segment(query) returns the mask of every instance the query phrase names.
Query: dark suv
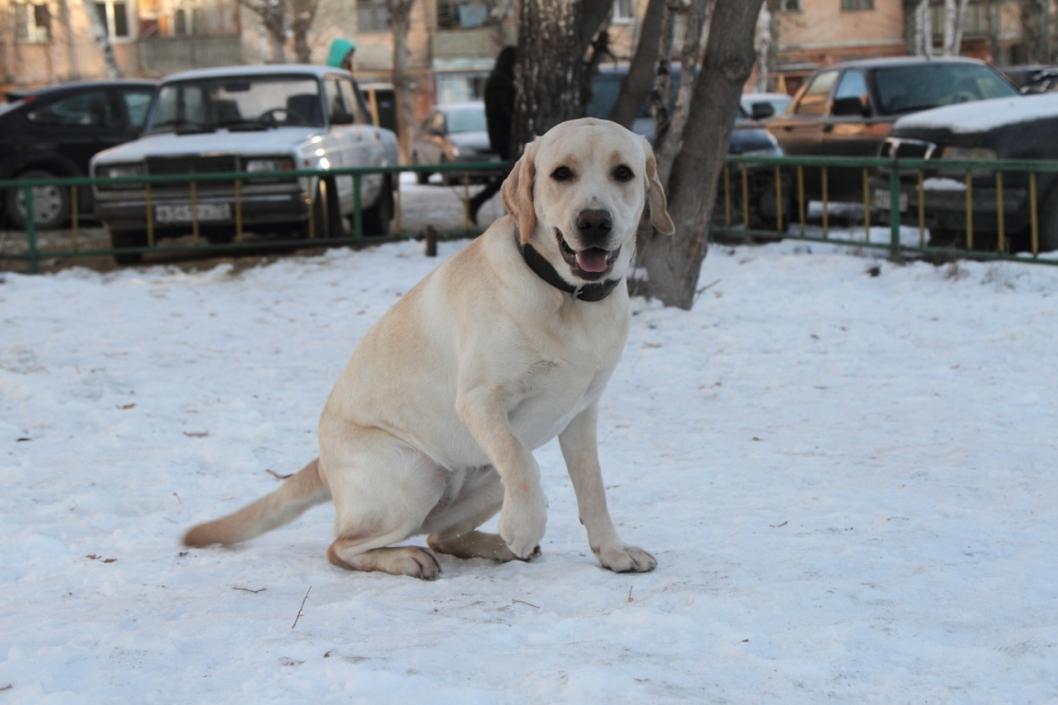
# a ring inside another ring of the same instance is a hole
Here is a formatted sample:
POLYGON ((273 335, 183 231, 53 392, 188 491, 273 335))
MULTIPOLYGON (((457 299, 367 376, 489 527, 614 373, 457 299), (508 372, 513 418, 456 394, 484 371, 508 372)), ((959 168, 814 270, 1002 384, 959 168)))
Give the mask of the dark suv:
MULTIPOLYGON (((157 88, 153 81, 121 80, 122 81, 74 82, 23 93, 8 93, 8 101, 0 106, 0 179, 88 176, 89 159, 98 152, 136 138, 141 132, 150 102, 157 88)), ((53 186, 34 189, 35 220, 37 227, 52 228, 65 224, 70 214, 70 194, 69 189, 53 186)), ((2 208, 8 218, 21 228, 27 221, 21 190, 12 189, 2 194, 2 208)), ((91 211, 91 188, 78 189, 78 205, 81 212, 91 211)))
MULTIPOLYGON (((788 156, 812 155, 822 156, 874 157, 889 134, 894 121, 904 115, 937 107, 986 99, 1017 96, 1017 90, 1003 75, 989 65, 974 59, 902 57, 845 62, 816 72, 798 93, 785 113, 765 123, 788 156)), ((829 197, 835 200, 859 200, 863 198, 863 182, 861 169, 829 169, 827 180, 829 197)), ((805 189, 807 198, 819 199, 823 190, 821 169, 805 168, 805 189)))

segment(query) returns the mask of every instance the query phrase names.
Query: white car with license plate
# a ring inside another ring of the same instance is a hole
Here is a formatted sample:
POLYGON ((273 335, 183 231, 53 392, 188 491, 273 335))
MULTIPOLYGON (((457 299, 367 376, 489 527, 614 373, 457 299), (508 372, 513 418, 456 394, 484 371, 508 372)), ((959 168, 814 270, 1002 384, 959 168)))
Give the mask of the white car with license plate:
MULTIPOLYGON (((248 232, 277 232, 318 239, 346 237, 356 206, 352 175, 285 177, 275 172, 309 169, 331 170, 344 168, 397 165, 397 141, 393 132, 373 125, 351 73, 329 67, 308 65, 270 65, 204 69, 173 74, 163 81, 150 108, 144 135, 139 139, 99 153, 91 161, 91 176, 105 178, 238 172, 271 175, 237 181, 178 181, 149 185, 126 180, 100 183, 94 189, 97 216, 108 226, 114 248, 137 248, 161 237, 198 234, 215 242, 224 242, 248 232)), ((393 215, 393 175, 373 174, 361 176, 360 202, 364 235, 386 235, 393 215)), ((129 251, 117 255, 120 262, 136 262, 142 253, 129 251)))

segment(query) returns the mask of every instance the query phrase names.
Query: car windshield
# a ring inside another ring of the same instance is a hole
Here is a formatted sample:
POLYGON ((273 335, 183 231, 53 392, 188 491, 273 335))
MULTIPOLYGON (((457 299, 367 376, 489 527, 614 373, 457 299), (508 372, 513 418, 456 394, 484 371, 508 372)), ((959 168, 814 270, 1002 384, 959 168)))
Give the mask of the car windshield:
POLYGON ((148 132, 174 131, 211 131, 222 127, 232 129, 263 129, 279 126, 324 126, 318 81, 312 76, 234 76, 165 83, 160 89, 151 114, 148 132))
POLYGON ((987 66, 974 64, 935 63, 931 64, 876 69, 875 74, 875 84, 881 114, 898 114, 919 111, 959 103, 1018 95, 1016 90, 996 72, 987 66))
POLYGON ((446 117, 447 129, 450 134, 456 133, 479 132, 486 131, 486 118, 483 105, 476 107, 446 109, 446 117))

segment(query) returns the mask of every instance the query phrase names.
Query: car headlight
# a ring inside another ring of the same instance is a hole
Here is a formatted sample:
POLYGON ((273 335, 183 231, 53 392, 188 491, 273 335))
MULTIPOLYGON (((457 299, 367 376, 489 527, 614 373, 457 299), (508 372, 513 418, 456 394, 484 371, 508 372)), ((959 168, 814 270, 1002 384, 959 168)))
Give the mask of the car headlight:
POLYGON ((293 159, 285 158, 256 158, 246 160, 244 166, 246 172, 251 173, 286 171, 292 170, 294 167, 293 159))
POLYGON ((966 147, 950 146, 944 148, 940 158, 944 160, 974 161, 989 160, 994 160, 998 158, 997 152, 991 149, 979 147, 966 147))
POLYGON ((144 170, 142 164, 118 164, 112 165, 99 166, 96 171, 97 176, 103 178, 113 178, 139 176, 143 174, 144 170))

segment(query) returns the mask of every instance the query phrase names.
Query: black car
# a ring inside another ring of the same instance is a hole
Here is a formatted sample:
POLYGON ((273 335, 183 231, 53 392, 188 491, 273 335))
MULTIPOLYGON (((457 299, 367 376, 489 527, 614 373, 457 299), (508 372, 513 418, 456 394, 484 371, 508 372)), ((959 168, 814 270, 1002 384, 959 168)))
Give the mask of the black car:
MULTIPOLYGON (((994 249, 998 244, 999 210, 1002 206, 1005 246, 1015 250, 1031 249, 1032 185, 1028 173, 1015 171, 1003 173, 1001 202, 996 174, 983 170, 973 172, 968 195, 966 169, 950 164, 954 161, 986 162, 997 159, 1030 160, 1058 160, 1058 92, 986 101, 972 106, 951 106, 908 116, 898 121, 880 151, 880 157, 925 159, 934 166, 922 172, 923 224, 930 229, 930 244, 937 246, 972 246, 978 249, 994 249), (973 242, 969 242, 967 212, 968 200, 972 213, 973 242)), ((1058 250, 1058 179, 1053 172, 1040 171, 1035 179, 1037 231, 1040 251, 1058 250)), ((910 225, 918 224, 919 174, 902 173, 900 207, 902 223, 910 225)), ((888 173, 879 173, 875 178, 875 204, 884 218, 889 210, 888 173)))
MULTIPOLYGON (((140 80, 117 80, 90 82, 72 82, 33 91, 7 94, 8 101, 0 106, 0 179, 88 176, 90 157, 102 150, 136 138, 141 132, 150 102, 156 90, 156 82, 140 80)), ((55 186, 34 189, 35 221, 38 227, 51 228, 63 225, 70 216, 70 193, 68 189, 55 186)), ((9 220, 23 228, 27 221, 22 190, 9 189, 3 196, 0 206, 9 220)), ((78 208, 83 213, 91 210, 91 189, 78 189, 78 208)))
MULTIPOLYGON (((1010 81, 991 66, 974 59, 901 57, 846 62, 817 71, 802 87, 785 113, 763 123, 779 141, 787 156, 875 157, 898 117, 942 106, 987 99, 1018 96, 1017 91, 1010 81)), ((831 199, 856 201, 863 198, 862 172, 857 168, 829 169, 827 177, 828 194, 831 199)), ((822 194, 822 169, 805 167, 805 190, 807 198, 818 199, 822 194)))

